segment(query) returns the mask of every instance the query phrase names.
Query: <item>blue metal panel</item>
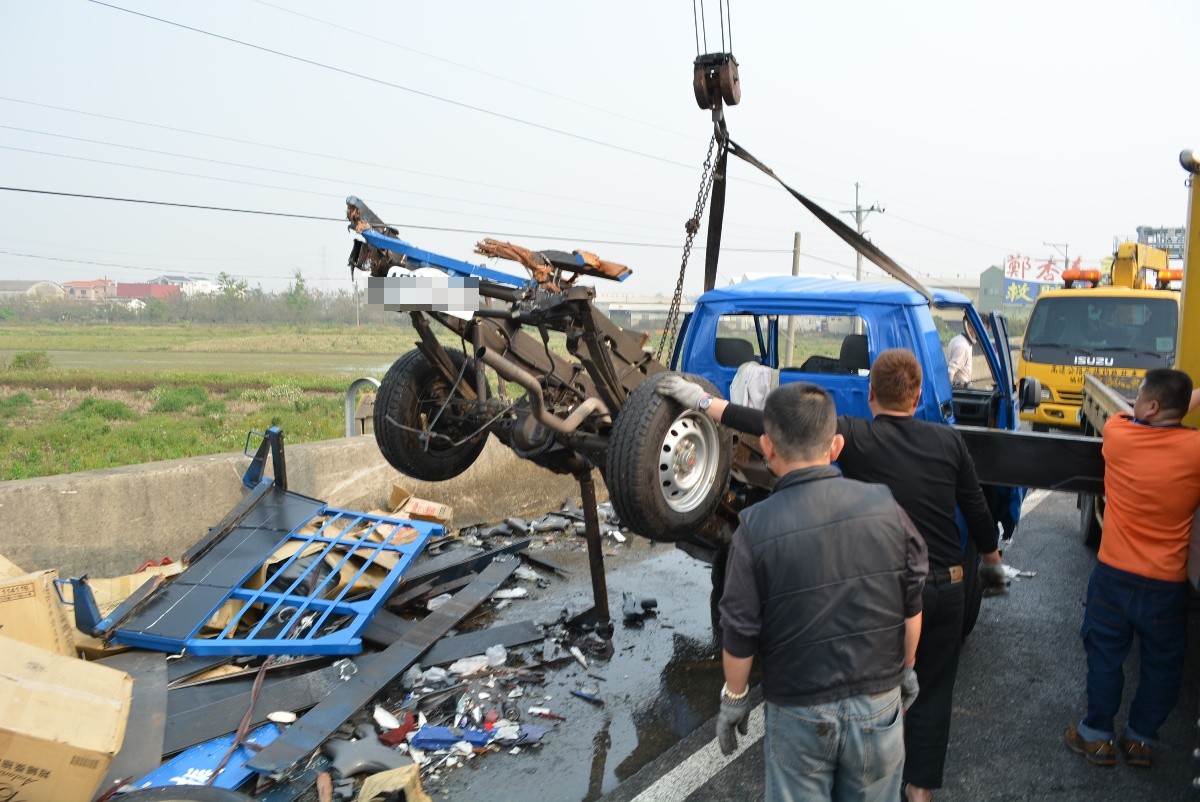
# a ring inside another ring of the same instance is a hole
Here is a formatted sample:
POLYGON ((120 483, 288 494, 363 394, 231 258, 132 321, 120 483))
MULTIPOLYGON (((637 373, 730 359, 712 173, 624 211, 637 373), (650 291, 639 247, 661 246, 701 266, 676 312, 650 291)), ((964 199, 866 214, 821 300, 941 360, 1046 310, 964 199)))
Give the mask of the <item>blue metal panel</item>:
POLYGON ((254 773, 244 765, 260 750, 278 737, 281 731, 275 723, 267 723, 250 733, 242 745, 237 746, 219 775, 210 781, 211 777, 234 743, 236 734, 230 734, 199 744, 180 753, 152 772, 131 783, 132 788, 195 786, 210 785, 215 788, 236 789, 245 783, 254 773))
POLYGON ((360 233, 367 242, 376 248, 407 256, 410 268, 429 267, 437 268, 451 275, 461 277, 476 277, 496 282, 507 286, 524 287, 531 283, 529 279, 498 271, 479 265, 472 264, 418 248, 402 240, 382 234, 373 230, 367 230, 360 233))
POLYGON ((279 655, 354 654, 362 651, 361 632, 399 584, 400 579, 431 538, 445 534, 443 525, 341 510, 289 493, 279 509, 240 533, 237 529, 155 595, 133 620, 121 623, 112 640, 147 649, 203 655, 279 655), (216 637, 204 637, 203 627, 229 600, 243 603, 216 637), (376 589, 366 596, 350 597, 352 586, 374 565, 386 570, 376 589), (416 530, 412 543, 394 543, 378 529, 384 525, 416 530), (297 521, 289 530, 270 526, 282 519, 297 521), (272 556, 287 546, 292 554, 274 563, 272 556))

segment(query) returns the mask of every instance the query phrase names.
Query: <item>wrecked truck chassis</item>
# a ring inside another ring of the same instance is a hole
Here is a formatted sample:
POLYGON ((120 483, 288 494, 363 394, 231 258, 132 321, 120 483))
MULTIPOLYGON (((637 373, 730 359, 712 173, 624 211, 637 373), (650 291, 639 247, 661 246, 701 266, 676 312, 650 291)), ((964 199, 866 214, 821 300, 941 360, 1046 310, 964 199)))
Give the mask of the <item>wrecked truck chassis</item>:
POLYGON ((604 476, 614 507, 625 526, 652 539, 672 543, 699 537, 712 546, 728 535, 731 516, 713 515, 726 503, 733 435, 700 414, 682 409, 653 391, 667 370, 645 347, 645 335, 625 331, 594 307, 594 288, 574 285, 557 268, 539 281, 524 281, 481 268, 416 249, 400 240, 356 199, 351 199, 349 216, 365 240, 356 242, 349 262, 353 268, 371 272, 374 281, 383 281, 393 268, 439 267, 452 275, 474 276, 481 298, 488 300, 467 319, 432 309, 407 310, 418 337, 415 349, 399 357, 381 381, 374 408, 374 433, 382 455, 401 472, 425 481, 442 481, 462 473, 476 460, 491 433, 519 456, 557 473, 582 477, 598 466, 604 476), (460 347, 448 347, 434 332, 435 322, 459 338, 460 347), (550 350, 550 333, 563 334, 569 359, 550 350), (519 386, 525 393, 516 400, 507 396, 507 382, 519 386), (485 367, 501 379, 494 385, 487 380, 485 367))

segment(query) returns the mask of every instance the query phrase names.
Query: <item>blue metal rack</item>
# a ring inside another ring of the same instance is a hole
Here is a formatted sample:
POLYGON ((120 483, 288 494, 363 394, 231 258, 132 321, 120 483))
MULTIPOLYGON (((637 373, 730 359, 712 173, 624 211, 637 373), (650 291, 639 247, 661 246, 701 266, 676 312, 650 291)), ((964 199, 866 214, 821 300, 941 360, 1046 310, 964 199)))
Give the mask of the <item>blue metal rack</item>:
POLYGON ((342 510, 287 491, 276 490, 268 494, 233 531, 114 628, 112 641, 149 649, 205 655, 280 655, 355 654, 362 650, 361 632, 394 591, 402 576, 432 538, 446 534, 443 525, 342 510), (204 627, 228 601, 242 602, 240 608, 216 636, 205 634, 204 627), (369 595, 350 597, 355 584, 374 565, 387 571, 369 595), (399 531, 416 530, 409 543, 393 542, 399 531), (273 563, 273 555, 286 547, 291 555, 273 563), (281 535, 280 522, 300 520, 281 535), (255 580, 266 570, 267 576, 260 582, 255 580))

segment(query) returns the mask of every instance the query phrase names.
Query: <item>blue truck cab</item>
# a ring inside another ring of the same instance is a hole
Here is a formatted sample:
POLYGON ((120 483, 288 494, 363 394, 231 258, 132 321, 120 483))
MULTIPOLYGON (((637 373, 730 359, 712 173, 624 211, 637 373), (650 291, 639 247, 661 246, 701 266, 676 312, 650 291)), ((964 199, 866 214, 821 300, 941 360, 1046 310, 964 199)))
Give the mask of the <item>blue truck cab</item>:
POLYGON ((753 280, 703 293, 684 322, 672 369, 708 378, 727 398, 739 367, 749 361, 777 370, 779 384, 805 380, 822 385, 833 395, 839 414, 868 417, 868 370, 876 354, 891 348, 906 348, 916 353, 924 373, 924 386, 916 417, 924 420, 1006 429, 1018 429, 1018 401, 1006 323, 1003 317, 992 312, 985 321, 965 295, 945 290, 932 291, 934 307, 953 311, 954 326, 965 316, 982 335, 976 348, 988 366, 988 376, 976 376, 968 388, 952 388, 944 354, 928 299, 904 285, 788 276, 753 280))

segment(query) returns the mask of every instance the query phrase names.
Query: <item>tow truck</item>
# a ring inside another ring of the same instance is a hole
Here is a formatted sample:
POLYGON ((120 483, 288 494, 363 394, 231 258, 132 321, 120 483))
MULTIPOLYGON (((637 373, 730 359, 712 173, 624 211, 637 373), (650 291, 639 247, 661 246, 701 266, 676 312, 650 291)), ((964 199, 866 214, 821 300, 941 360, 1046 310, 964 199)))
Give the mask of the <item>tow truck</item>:
POLYGON ((1176 354, 1181 270, 1168 268, 1168 252, 1138 242, 1122 242, 1115 251, 1109 284, 1102 283, 1101 270, 1072 268, 1062 272, 1064 288, 1041 292, 1034 305, 1022 345, 1017 379, 1039 378, 1042 396, 1040 405, 1023 412, 1021 418, 1030 422, 1035 431, 1046 431, 1051 427, 1079 429, 1084 374, 1095 375, 1127 398, 1133 398, 1146 369, 1173 365, 1176 354))

